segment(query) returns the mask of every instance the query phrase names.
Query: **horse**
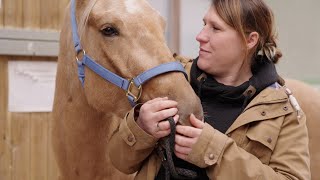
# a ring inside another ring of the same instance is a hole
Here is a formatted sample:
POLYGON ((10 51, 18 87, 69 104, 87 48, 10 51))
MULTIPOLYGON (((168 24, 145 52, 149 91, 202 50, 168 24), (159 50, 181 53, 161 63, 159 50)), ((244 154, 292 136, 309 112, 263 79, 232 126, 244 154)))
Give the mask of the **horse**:
POLYGON ((288 79, 287 77, 286 82, 286 86, 290 89, 300 105, 306 116, 307 120, 307 125, 309 137, 309 145, 311 164, 311 171, 312 179, 320 178, 320 171, 319 173, 320 165, 320 144, 319 146, 320 132, 319 130, 320 126, 320 91, 309 85, 301 81, 293 79, 288 79))
POLYGON ((165 29, 165 22, 162 16, 148 4, 147 0, 73 0, 68 6, 67 11, 60 34, 60 45, 53 110, 52 135, 53 149, 60 173, 59 180, 89 180, 132 179, 134 175, 125 175, 113 167, 108 157, 107 147, 110 137, 118 127, 121 121, 134 104, 145 102, 156 97, 167 97, 178 102, 179 123, 185 123, 192 112, 199 118, 204 117, 200 101, 189 84, 182 69, 177 64, 165 41, 164 33, 165 29), (153 74, 152 78, 147 76, 153 74), (139 84, 140 79, 143 83, 139 84))

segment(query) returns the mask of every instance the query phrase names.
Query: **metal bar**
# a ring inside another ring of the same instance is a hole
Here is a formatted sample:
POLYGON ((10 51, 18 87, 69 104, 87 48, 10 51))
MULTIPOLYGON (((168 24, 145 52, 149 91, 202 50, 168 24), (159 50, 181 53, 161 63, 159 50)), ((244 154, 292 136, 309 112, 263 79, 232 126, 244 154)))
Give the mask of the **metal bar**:
POLYGON ((38 31, 22 30, 16 30, 0 29, 0 55, 7 55, 30 56, 58 56, 59 44, 59 33, 57 32, 38 31))

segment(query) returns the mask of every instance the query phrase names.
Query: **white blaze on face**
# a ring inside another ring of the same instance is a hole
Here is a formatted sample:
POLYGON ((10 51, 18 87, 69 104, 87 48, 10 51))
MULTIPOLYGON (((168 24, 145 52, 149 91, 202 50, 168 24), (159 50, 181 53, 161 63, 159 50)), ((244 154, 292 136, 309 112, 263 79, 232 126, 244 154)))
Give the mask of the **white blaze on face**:
POLYGON ((142 5, 141 7, 140 1, 136 0, 125 0, 125 6, 127 10, 127 12, 130 12, 128 13, 133 14, 142 10, 142 5))

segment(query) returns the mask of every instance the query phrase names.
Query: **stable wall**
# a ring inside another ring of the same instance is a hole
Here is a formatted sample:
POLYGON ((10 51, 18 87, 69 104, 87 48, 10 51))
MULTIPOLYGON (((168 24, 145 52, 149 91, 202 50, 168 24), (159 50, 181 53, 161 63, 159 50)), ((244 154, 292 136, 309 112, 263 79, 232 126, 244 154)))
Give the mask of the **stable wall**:
POLYGON ((51 112, 33 113, 14 113, 8 111, 8 62, 16 60, 31 61, 56 61, 57 52, 58 34, 68 0, 61 0, 57 1, 51 0, 1 0, 0 17, 0 101, 0 180, 58 180, 58 174, 57 166, 53 156, 51 144, 51 112), (48 46, 55 50, 43 51, 40 47, 45 47, 48 46), (5 48, 10 50, 5 51, 5 48))

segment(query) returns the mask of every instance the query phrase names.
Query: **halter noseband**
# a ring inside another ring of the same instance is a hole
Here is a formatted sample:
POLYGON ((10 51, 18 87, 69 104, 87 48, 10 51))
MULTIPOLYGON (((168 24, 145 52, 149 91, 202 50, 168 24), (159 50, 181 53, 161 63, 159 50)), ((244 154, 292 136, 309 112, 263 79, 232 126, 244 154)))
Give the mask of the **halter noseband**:
POLYGON ((182 72, 187 79, 187 75, 184 68, 181 63, 177 62, 171 62, 159 65, 142 73, 136 77, 129 80, 125 79, 110 71, 94 61, 86 54, 84 50, 81 46, 80 40, 77 29, 78 30, 75 11, 76 11, 75 0, 71 0, 71 15, 72 35, 75 49, 76 53, 76 57, 78 68, 78 77, 83 87, 85 79, 85 66, 86 66, 107 81, 117 86, 126 91, 126 95, 132 107, 136 104, 140 97, 142 93, 142 85, 149 80, 154 77, 165 73, 172 72, 182 72), (139 91, 138 95, 134 95, 131 91, 134 85, 139 91), (78 57, 81 53, 83 55, 80 61, 78 57))

